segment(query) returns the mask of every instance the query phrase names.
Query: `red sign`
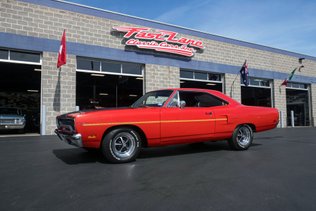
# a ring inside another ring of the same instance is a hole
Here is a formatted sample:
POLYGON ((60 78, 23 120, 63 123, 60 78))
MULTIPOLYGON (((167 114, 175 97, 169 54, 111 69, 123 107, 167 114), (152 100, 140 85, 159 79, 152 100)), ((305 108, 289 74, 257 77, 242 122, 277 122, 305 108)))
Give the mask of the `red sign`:
POLYGON ((125 44, 129 46, 135 46, 141 49, 152 49, 156 51, 170 53, 190 57, 192 57, 196 51, 196 49, 204 49, 202 41, 198 40, 191 39, 183 37, 177 38, 178 33, 169 31, 161 30, 157 30, 154 32, 150 29, 152 28, 137 27, 113 27, 113 29, 119 32, 125 32, 124 38, 128 39, 125 44))

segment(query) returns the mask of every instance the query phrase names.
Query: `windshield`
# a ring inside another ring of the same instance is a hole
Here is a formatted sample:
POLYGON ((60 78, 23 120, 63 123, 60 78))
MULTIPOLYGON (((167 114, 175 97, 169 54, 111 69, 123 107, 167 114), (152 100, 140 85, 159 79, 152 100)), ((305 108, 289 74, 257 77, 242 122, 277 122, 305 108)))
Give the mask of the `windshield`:
POLYGON ((135 102, 131 107, 135 108, 142 107, 162 107, 167 100, 169 98, 173 91, 171 90, 162 90, 158 91, 155 91, 147 93, 135 102))
POLYGON ((0 108, 0 114, 12 114, 16 115, 16 114, 20 115, 20 114, 17 109, 13 108, 0 108))

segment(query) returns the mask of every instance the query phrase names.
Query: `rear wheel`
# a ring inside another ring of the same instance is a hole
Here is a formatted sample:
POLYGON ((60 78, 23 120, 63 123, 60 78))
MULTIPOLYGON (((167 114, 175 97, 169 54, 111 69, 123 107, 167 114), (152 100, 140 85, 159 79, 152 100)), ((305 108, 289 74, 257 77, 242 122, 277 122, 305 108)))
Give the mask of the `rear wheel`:
POLYGON ((231 139, 228 140, 228 142, 231 148, 235 150, 247 150, 250 146, 252 144, 253 138, 253 132, 252 128, 248 125, 239 125, 235 130, 231 139))
POLYGON ((139 153, 141 145, 141 140, 139 135, 135 130, 128 128, 118 128, 111 131, 105 136, 103 140, 101 149, 104 156, 109 162, 116 163, 122 163, 129 162, 135 160, 139 153))

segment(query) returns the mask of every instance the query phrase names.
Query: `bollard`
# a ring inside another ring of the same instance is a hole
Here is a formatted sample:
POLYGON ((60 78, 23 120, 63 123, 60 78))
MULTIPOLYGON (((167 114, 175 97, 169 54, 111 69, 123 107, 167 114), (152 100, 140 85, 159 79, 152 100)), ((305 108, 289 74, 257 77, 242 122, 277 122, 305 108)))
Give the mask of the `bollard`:
POLYGON ((279 111, 280 115, 280 128, 283 128, 283 112, 281 111, 279 111))
POLYGON ((295 127, 294 120, 294 112, 295 111, 291 110, 291 126, 294 127, 295 127))
POLYGON ((41 114, 41 123, 40 134, 42 135, 46 135, 46 106, 44 105, 42 105, 41 114))

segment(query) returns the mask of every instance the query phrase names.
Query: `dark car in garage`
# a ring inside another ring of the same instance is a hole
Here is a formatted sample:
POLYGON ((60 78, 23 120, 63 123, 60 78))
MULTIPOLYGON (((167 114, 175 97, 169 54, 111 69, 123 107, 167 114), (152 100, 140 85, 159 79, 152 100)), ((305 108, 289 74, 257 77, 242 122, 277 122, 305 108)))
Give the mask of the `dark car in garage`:
POLYGON ((17 130, 20 132, 24 132, 24 129, 26 124, 26 120, 25 115, 21 109, 15 108, 9 108, 4 107, 0 108, 0 131, 9 130, 17 130))

